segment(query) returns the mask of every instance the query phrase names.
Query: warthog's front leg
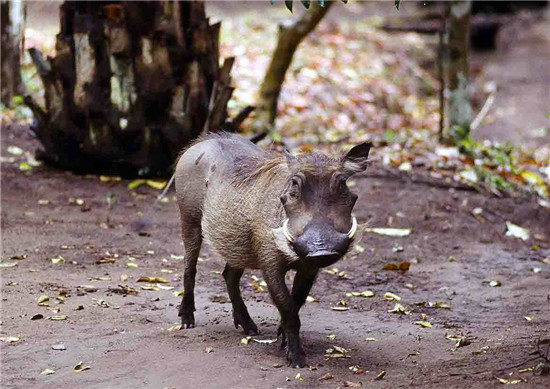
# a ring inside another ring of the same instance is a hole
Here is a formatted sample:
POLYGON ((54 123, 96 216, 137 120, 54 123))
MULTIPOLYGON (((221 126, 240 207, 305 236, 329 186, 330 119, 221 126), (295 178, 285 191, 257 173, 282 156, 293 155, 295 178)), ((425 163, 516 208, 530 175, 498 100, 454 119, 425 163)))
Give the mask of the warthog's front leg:
POLYGON ((264 277, 268 287, 271 297, 275 304, 281 316, 281 326, 288 342, 287 355, 287 360, 291 366, 300 368, 305 366, 305 354, 302 348, 299 332, 301 323, 298 314, 299 308, 295 303, 286 286, 284 278, 286 271, 279 269, 272 269, 264 271, 264 277))
POLYGON ((244 302, 241 296, 240 287, 240 279, 243 273, 243 269, 234 269, 227 263, 222 274, 226 282, 228 292, 233 308, 233 313, 235 328, 237 328, 240 324, 246 335, 258 335, 258 330, 256 325, 251 318, 244 302))
MULTIPOLYGON (((299 269, 296 273, 293 284, 292 293, 292 297, 295 304, 299 311, 304 304, 313 284, 318 273, 318 269, 299 269)), ((279 326, 278 332, 278 336, 282 335, 281 347, 284 348, 286 345, 286 338, 285 334, 283 330, 282 321, 279 326)))

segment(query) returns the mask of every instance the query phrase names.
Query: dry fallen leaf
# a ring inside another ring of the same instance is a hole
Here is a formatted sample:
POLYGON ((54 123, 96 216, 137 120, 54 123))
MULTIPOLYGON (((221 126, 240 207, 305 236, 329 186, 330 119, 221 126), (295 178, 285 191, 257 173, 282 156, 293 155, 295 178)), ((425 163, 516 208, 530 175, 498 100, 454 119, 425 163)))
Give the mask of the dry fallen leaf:
POLYGON ((252 339, 254 342, 262 344, 271 344, 277 342, 277 339, 252 339))
POLYGON ((120 281, 122 282, 126 282, 128 279, 128 275, 124 274, 123 273, 120 277, 120 281))
POLYGON ((433 327, 431 323, 427 321, 415 321, 414 324, 418 325, 424 328, 431 328, 433 327))
POLYGON ((384 295, 384 298, 389 301, 397 301, 397 302, 401 301, 401 297, 395 294, 390 292, 386 292, 384 295))
POLYGON ((249 344, 249 343, 252 338, 251 336, 247 336, 247 337, 241 339, 241 343, 246 345, 249 344))
POLYGON ((366 233, 367 232, 376 233, 376 234, 389 236, 396 237, 402 237, 407 236, 411 233, 411 229, 409 228, 401 229, 403 228, 365 228, 366 233))
POLYGON ((139 287, 143 290, 154 291, 159 291, 159 288, 155 286, 141 286, 139 287))
POLYGON ((306 302, 315 302, 319 301, 317 299, 313 297, 308 295, 306 299, 306 302))
POLYGON ((6 337, 0 337, 0 341, 7 343, 14 343, 20 341, 20 337, 10 336, 6 337))
POLYGON ((162 290, 171 290, 175 288, 174 286, 169 286, 157 283, 156 286, 158 288, 162 290))
POLYGON ((390 313, 406 314, 406 315, 410 313, 405 306, 397 302, 396 302, 393 309, 387 311, 390 313))
POLYGON ((386 371, 382 371, 373 379, 376 380, 382 380, 386 374, 386 371))
POLYGON ((214 349, 211 347, 206 347, 204 351, 206 352, 204 353, 212 353, 214 349))
POLYGON ((328 380, 333 379, 333 375, 331 373, 327 372, 327 373, 322 376, 323 377, 318 378, 318 381, 324 381, 328 380))
POLYGON ((512 223, 508 221, 506 221, 507 230, 505 235, 517 238, 524 240, 528 240, 529 238, 529 230, 521 227, 512 223))
POLYGON ((75 371, 79 372, 91 369, 91 367, 89 366, 83 365, 83 362, 79 362, 74 368, 74 372, 75 371))
POLYGON ((88 279, 91 281, 112 281, 112 278, 108 276, 103 276, 105 277, 89 277, 88 279))
POLYGON ((376 341, 377 339, 372 337, 368 337, 363 340, 369 342, 373 341, 376 341))
POLYGON ((51 258, 52 265, 53 264, 61 264, 66 263, 66 261, 62 256, 58 256, 58 257, 51 258))
POLYGON ((42 294, 44 295, 39 296, 38 300, 37 298, 37 303, 40 304, 42 304, 48 301, 49 301, 49 296, 42 294))
POLYGON ((331 307, 331 310, 336 311, 348 311, 349 309, 349 307, 341 306, 337 306, 335 307, 331 307))
POLYGON ((394 271, 398 270, 401 271, 408 271, 410 267, 410 262, 405 262, 407 261, 397 264, 393 263, 389 263, 383 266, 383 270, 394 271))
POLYGON ((346 295, 348 297, 374 297, 375 295, 376 294, 372 291, 368 290, 360 292, 347 292, 346 295))
POLYGON ((345 387, 357 388, 362 387, 362 383, 361 382, 357 383, 350 381, 344 381, 343 384, 344 388, 345 387))
POLYGON ((525 382, 521 379, 514 379, 516 380, 510 379, 506 379, 500 378, 495 376, 495 377, 500 383, 505 384, 517 384, 523 382, 525 382))
POLYGON ((178 325, 177 325, 167 328, 167 331, 173 332, 174 331, 180 331, 182 329, 182 325, 180 324, 178 325))
POLYGON ((57 316, 48 316, 47 315, 46 320, 59 321, 67 320, 68 316, 64 315, 61 315, 57 316))
POLYGON ((42 375, 50 375, 55 373, 55 371, 51 369, 48 369, 48 368, 44 370, 39 374, 42 375))
POLYGON ((101 257, 103 258, 99 258, 96 262, 96 264, 112 264, 116 262, 116 258, 108 257, 101 257))
POLYGON ((326 350, 324 356, 330 358, 351 358, 348 354, 348 350, 338 346, 332 346, 326 350))
POLYGON ((160 277, 150 277, 142 276, 138 278, 136 282, 140 282, 157 283, 167 283, 169 282, 165 279, 160 277))

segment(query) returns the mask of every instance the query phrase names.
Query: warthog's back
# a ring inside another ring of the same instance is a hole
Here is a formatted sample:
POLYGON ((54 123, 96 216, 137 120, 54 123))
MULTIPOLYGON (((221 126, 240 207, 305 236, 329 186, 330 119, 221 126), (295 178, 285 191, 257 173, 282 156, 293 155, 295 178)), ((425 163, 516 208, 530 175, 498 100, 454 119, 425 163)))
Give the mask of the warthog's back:
MULTIPOLYGON (((268 155, 261 149, 245 138, 224 133, 209 135, 189 148, 182 156, 177 165, 175 177, 176 191, 184 227, 188 224, 201 224, 203 238, 229 263, 237 267, 254 268, 258 266, 255 260, 254 237, 262 227, 267 215, 263 215, 263 210, 269 190, 267 186, 249 182, 243 184, 247 177, 242 177, 247 165, 251 169, 268 159, 268 155)), ((275 196, 274 208, 280 208, 278 196, 275 196)))

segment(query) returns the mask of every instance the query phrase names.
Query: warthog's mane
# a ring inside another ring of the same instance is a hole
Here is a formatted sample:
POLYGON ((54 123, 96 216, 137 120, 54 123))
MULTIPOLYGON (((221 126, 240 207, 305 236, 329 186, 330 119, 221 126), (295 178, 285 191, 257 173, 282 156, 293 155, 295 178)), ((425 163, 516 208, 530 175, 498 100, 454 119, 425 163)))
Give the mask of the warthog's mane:
POLYGON ((275 178, 280 178, 286 181, 292 176, 299 172, 303 173, 307 176, 321 176, 330 175, 342 167, 341 162, 337 159, 332 158, 320 153, 310 153, 287 157, 283 155, 271 154, 266 153, 265 158, 249 157, 237 158, 236 163, 236 168, 233 179, 234 184, 239 185, 253 184, 261 180, 267 184, 275 178))

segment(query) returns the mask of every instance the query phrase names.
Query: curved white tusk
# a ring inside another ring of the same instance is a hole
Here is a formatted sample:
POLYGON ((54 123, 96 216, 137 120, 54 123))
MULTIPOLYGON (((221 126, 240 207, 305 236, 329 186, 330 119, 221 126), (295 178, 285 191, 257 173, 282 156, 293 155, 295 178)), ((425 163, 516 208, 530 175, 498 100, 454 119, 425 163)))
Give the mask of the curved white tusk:
POLYGON ((352 239, 355 234, 357 230, 357 221, 355 217, 353 216, 351 229, 350 230, 347 234, 350 239, 352 239))
POLYGON ((288 230, 288 225, 289 219, 287 218, 283 223, 282 229, 283 227, 283 233, 287 240, 292 243, 293 241, 294 243, 294 238, 290 233, 288 230))

